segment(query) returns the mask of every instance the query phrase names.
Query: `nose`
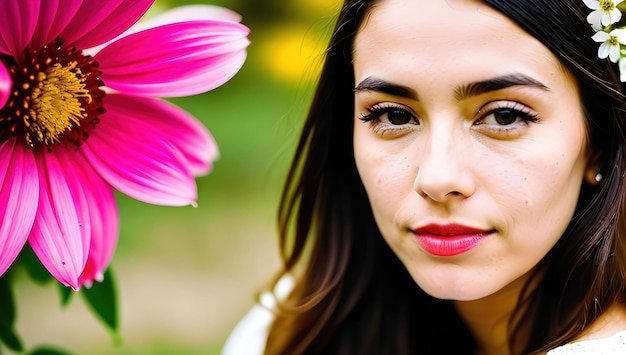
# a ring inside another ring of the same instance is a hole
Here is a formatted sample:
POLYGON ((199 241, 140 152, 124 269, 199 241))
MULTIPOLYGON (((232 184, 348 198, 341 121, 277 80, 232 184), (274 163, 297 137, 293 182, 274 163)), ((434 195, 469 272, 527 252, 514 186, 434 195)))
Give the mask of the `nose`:
POLYGON ((441 203, 459 199, 464 199, 472 195, 475 190, 475 181, 470 169, 468 168, 471 164, 468 144, 462 140, 454 141, 450 133, 431 138, 426 145, 422 145, 418 154, 418 168, 413 187, 420 196, 441 203))

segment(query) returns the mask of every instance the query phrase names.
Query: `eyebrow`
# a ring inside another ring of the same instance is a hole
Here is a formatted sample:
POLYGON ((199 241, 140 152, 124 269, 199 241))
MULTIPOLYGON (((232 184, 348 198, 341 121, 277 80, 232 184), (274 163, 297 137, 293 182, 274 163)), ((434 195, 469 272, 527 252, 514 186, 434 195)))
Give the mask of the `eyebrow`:
POLYGON ((418 96, 416 91, 409 87, 393 83, 380 79, 372 77, 367 77, 362 81, 354 88, 354 92, 369 91, 373 91, 380 92, 395 96, 403 97, 415 100, 418 100, 418 96))
POLYGON ((495 91, 517 86, 525 86, 537 88, 546 91, 550 91, 548 87, 542 83, 526 75, 519 73, 514 73, 482 81, 475 82, 465 85, 460 86, 455 89, 455 98, 460 101, 467 98, 495 91))
MULTIPOLYGON (((519 73, 515 73, 497 77, 482 81, 474 82, 460 86, 455 89, 455 98, 459 101, 471 97, 495 91, 517 86, 527 86, 537 88, 546 91, 550 91, 548 87, 542 83, 526 75, 519 73)), ((410 87, 390 82, 374 77, 367 77, 354 88, 354 92, 367 91, 375 91, 395 96, 418 100, 418 96, 416 91, 410 87)))

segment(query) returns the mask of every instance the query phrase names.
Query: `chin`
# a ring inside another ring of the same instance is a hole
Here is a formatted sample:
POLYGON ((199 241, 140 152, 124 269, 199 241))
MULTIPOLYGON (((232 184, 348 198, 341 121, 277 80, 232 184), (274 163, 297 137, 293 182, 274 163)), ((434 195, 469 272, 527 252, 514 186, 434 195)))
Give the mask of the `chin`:
POLYGON ((483 282, 475 277, 459 277, 459 275, 447 276, 439 274, 440 275, 421 275, 417 277, 413 274, 413 279, 421 289, 429 295, 438 299, 460 301, 473 301, 481 299, 497 293, 507 286, 491 282, 483 282))
POLYGON ((435 298, 444 300, 457 301, 473 301, 481 299, 490 295, 492 293, 486 292, 483 290, 469 290, 447 289, 443 289, 431 290, 428 288, 420 286, 424 292, 435 298))

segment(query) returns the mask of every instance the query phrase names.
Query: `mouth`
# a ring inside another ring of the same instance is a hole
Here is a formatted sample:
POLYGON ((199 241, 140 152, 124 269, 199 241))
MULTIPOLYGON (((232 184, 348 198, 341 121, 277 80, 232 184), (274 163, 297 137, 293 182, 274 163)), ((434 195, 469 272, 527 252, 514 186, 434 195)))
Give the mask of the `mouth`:
POLYGON ((475 248, 497 231, 493 230, 488 230, 476 228, 455 224, 440 225, 438 224, 430 224, 425 226, 411 230, 416 237, 419 244, 429 254, 436 256, 448 257, 463 254, 475 248))

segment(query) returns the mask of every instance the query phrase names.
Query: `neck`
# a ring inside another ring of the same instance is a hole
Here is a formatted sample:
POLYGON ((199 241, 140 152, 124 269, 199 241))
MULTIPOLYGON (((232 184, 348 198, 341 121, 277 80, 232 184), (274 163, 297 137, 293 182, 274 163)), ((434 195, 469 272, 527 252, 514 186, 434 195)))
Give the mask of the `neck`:
POLYGON ((518 299, 523 286, 527 280, 527 277, 521 277, 497 292, 484 298, 471 301, 455 301, 454 303, 457 310, 469 329, 476 341, 477 345, 477 354, 484 355, 490 355, 494 354, 503 355, 508 355, 512 353, 509 347, 508 337, 509 331, 509 323, 514 311, 518 304, 518 299))

